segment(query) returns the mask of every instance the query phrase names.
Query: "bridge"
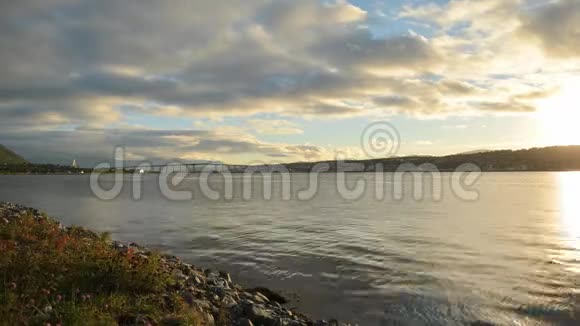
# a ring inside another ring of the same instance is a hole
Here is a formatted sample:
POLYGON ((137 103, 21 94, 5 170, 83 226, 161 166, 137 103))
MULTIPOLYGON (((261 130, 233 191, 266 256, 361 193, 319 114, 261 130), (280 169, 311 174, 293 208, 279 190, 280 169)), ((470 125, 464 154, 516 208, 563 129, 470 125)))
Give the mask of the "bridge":
POLYGON ((179 163, 157 164, 146 164, 146 163, 134 166, 123 167, 124 170, 142 170, 145 172, 164 172, 168 173, 177 172, 186 172, 191 173, 204 171, 229 171, 231 172, 240 170, 240 171, 247 167, 244 165, 232 165, 220 163, 212 162, 208 162, 206 163, 179 163), (211 169, 206 168, 211 166, 211 169))

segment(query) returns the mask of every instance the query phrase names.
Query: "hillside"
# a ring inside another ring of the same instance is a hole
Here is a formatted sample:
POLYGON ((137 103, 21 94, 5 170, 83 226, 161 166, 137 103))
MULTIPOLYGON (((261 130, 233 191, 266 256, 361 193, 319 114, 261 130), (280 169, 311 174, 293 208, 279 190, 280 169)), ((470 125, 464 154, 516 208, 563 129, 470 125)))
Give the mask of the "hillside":
MULTIPOLYGON (((580 171, 580 146, 560 146, 556 147, 537 148, 518 150, 504 150, 457 154, 445 156, 415 156, 365 160, 348 160, 344 163, 357 163, 358 168, 351 166, 350 171, 375 171, 377 164, 381 164, 384 171, 397 171, 413 169, 413 166, 417 167, 423 164, 432 164, 440 171, 453 171, 462 164, 467 163, 475 164, 483 171, 580 171)), ((316 164, 321 162, 302 162, 285 164, 286 168, 292 172, 307 172, 316 164)), ((329 171, 337 171, 336 162, 327 160, 329 167, 329 171)))
POLYGON ((0 164, 24 164, 28 162, 23 158, 9 149, 4 146, 0 144, 0 164))

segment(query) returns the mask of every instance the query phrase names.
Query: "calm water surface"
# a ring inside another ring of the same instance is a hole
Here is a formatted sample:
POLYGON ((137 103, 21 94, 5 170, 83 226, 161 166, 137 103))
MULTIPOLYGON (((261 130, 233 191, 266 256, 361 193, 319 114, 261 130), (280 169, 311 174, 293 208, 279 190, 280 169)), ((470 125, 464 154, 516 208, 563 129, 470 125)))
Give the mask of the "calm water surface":
MULTIPOLYGON (((272 200, 257 198, 214 201, 205 199, 196 192, 192 201, 168 201, 157 190, 156 176, 146 175, 143 187, 143 200, 133 201, 128 186, 116 200, 102 201, 92 196, 87 176, 0 176, 0 200, 17 202, 44 210, 64 223, 81 225, 97 230, 111 232, 114 239, 138 242, 173 253, 194 264, 230 271, 236 280, 246 285, 263 285, 280 291, 293 298, 291 305, 318 318, 336 318, 365 325, 449 325, 482 322, 511 325, 559 324, 580 325, 580 173, 486 173, 476 184, 480 197, 476 202, 465 202, 451 195, 448 175, 443 176, 444 192, 442 201, 405 199, 400 201, 389 199, 375 201, 373 174, 350 174, 349 179, 366 178, 370 190, 359 200, 344 200, 336 192, 334 174, 320 175, 320 192, 310 201, 284 200, 275 194, 272 200)), ((292 178, 293 193, 307 184, 308 176, 296 174, 292 178)), ((181 187, 196 190, 196 177, 185 180, 181 187)), ((387 198, 391 198, 386 180, 387 198)), ((274 182, 275 191, 281 182, 274 182)))

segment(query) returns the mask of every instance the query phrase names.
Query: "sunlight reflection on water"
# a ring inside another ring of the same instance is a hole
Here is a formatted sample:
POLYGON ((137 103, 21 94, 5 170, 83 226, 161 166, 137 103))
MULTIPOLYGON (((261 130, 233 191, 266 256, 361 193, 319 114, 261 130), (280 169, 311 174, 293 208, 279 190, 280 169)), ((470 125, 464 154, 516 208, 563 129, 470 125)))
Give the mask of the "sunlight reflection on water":
POLYGON ((580 261, 580 172, 571 172, 569 173, 561 173, 559 176, 560 196, 561 218, 561 225, 563 233, 565 237, 564 241, 565 245, 568 249, 562 251, 560 259, 566 262, 570 262, 569 270, 580 273, 580 266, 577 265, 580 261))

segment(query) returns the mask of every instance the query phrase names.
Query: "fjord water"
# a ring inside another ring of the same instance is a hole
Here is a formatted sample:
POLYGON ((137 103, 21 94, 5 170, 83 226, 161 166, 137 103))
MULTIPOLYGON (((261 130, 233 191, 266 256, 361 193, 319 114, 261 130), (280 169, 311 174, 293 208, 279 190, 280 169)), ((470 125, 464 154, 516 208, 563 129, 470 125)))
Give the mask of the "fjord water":
MULTIPOLYGON (((0 176, 0 201, 11 201, 44 210, 64 223, 80 225, 96 230, 111 232, 114 239, 143 244, 175 254, 194 264, 228 271, 241 284, 266 286, 282 292, 292 299, 290 305, 319 318, 335 318, 365 325, 447 325, 486 322, 496 324, 580 324, 580 173, 484 173, 474 187, 479 193, 479 200, 469 202, 455 196, 449 187, 450 175, 442 175, 443 195, 440 201, 432 200, 429 192, 419 202, 408 195, 402 200, 394 200, 391 192, 393 175, 386 175, 384 200, 375 200, 376 180, 374 174, 348 174, 348 180, 365 179, 368 191, 361 198, 354 200, 343 199, 337 192, 335 174, 321 174, 318 194, 311 200, 282 200, 279 191, 283 180, 274 179, 272 200, 266 200, 258 193, 250 200, 243 200, 240 192, 241 176, 234 176, 234 200, 210 200, 200 195, 197 177, 188 178, 178 188, 194 190, 194 200, 172 201, 161 196, 155 175, 144 176, 142 200, 133 200, 129 181, 119 197, 110 201, 99 200, 92 194, 87 176, 0 176)), ((294 174, 291 181, 293 195, 308 184, 308 175, 294 174)), ((212 187, 220 187, 220 180, 212 180, 212 187)), ((412 180, 406 179, 405 188, 410 189, 412 180)), ((261 179, 256 175, 255 186, 261 186, 261 179)))

